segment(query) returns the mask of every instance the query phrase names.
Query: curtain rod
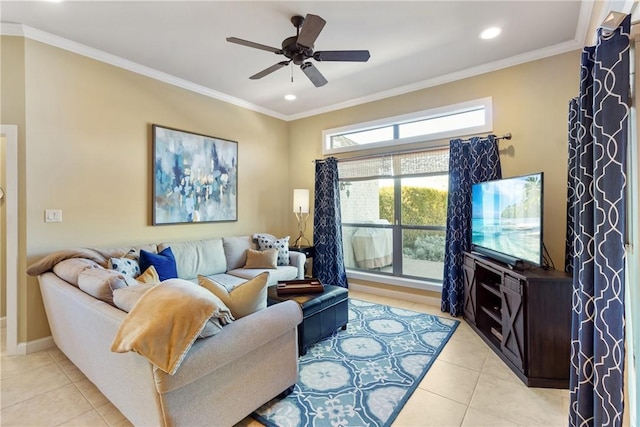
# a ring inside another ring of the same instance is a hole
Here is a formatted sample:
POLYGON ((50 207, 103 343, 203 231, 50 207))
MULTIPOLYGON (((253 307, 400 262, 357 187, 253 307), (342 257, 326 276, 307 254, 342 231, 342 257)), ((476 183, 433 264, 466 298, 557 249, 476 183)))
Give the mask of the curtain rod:
MULTIPOLYGON (((431 149, 435 150, 448 148, 448 145, 444 144, 441 146, 432 147, 429 149, 418 149, 402 151, 391 153, 372 154, 352 157, 336 158, 337 162, 344 161, 359 160, 363 159, 379 157, 383 157, 392 156, 398 154, 410 154, 408 153, 427 151, 431 149)), ((512 138, 512 133, 507 133, 500 137, 496 137, 496 142, 502 139, 511 140, 512 138)), ((326 159, 316 159, 311 161, 314 163, 326 161, 326 159)), ((471 141, 471 139, 461 141, 467 143, 471 141)))
MULTIPOLYGON (((502 139, 509 140, 513 139, 512 138, 512 134, 509 132, 500 137, 496 137, 495 140, 498 141, 502 139)), ((467 143, 471 141, 473 139, 471 138, 467 139, 461 141, 464 143, 467 143)))

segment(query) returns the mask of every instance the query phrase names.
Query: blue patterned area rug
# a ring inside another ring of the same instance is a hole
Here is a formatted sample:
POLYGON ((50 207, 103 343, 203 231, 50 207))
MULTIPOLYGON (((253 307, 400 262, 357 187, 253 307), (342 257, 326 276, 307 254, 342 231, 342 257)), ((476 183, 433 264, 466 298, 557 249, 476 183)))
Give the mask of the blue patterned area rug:
POLYGON ((267 426, 289 427, 389 426, 417 387, 458 325, 459 321, 422 313, 357 300, 349 299, 349 323, 345 331, 339 330, 331 337, 309 348, 307 354, 299 359, 299 379, 293 392, 284 399, 273 399, 251 415, 267 426))

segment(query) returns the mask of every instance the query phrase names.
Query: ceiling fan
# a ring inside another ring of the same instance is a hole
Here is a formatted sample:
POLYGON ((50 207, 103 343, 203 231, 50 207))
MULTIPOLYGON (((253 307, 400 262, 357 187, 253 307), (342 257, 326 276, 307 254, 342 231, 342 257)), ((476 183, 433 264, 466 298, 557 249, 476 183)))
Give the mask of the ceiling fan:
POLYGON ((304 73, 317 88, 326 84, 327 80, 311 62, 304 62, 311 58, 317 61, 337 61, 366 62, 370 57, 369 50, 353 50, 321 51, 313 52, 314 43, 327 22, 318 15, 308 14, 304 17, 296 15, 291 18, 291 22, 296 28, 296 36, 289 37, 284 40, 280 49, 234 37, 225 38, 229 42, 234 43, 283 55, 289 59, 277 63, 249 77, 254 80, 264 77, 288 65, 292 62, 300 67, 304 73))

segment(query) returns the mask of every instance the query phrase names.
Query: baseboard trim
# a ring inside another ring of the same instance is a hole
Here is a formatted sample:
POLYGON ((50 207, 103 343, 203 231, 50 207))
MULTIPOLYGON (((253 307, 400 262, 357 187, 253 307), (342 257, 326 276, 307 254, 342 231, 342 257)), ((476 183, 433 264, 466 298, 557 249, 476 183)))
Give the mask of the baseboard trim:
POLYGON ((441 300, 437 298, 406 293, 406 292, 384 289, 351 282, 349 284, 349 289, 360 292, 366 293, 413 302, 424 304, 436 307, 441 307, 441 300))
POLYGON ((55 345, 52 336, 47 337, 24 343, 18 343, 18 351, 22 354, 28 354, 50 349, 56 346, 55 345))

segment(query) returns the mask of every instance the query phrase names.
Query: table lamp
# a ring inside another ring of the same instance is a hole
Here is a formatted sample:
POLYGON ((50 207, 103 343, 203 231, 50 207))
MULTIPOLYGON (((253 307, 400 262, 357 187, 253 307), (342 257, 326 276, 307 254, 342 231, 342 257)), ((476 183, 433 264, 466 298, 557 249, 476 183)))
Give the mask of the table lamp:
POLYGON ((309 189, 294 189, 293 196, 293 211, 298 221, 298 227, 299 235, 292 246, 300 248, 302 241, 305 240, 310 247, 310 241, 303 235, 306 229, 306 224, 309 214, 309 189))

